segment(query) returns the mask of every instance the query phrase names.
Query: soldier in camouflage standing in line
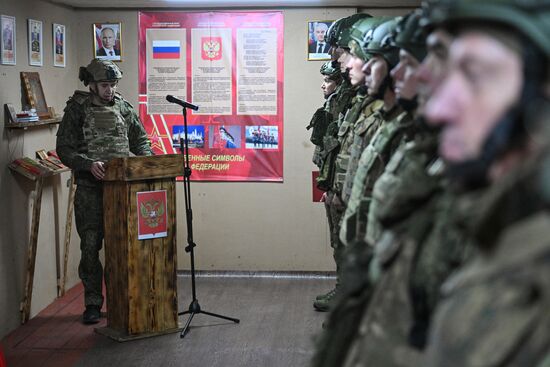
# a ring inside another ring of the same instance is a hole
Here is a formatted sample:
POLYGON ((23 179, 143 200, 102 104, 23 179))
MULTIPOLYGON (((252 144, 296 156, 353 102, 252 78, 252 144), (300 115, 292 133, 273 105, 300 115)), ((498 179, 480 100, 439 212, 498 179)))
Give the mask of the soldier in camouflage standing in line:
POLYGON ((333 60, 340 68, 343 78, 343 82, 334 94, 328 107, 333 120, 329 125, 323 140, 322 164, 317 182, 318 187, 326 192, 323 196, 329 224, 330 240, 336 265, 336 287, 327 293, 316 297, 314 304, 315 309, 327 312, 329 303, 333 298, 339 285, 343 247, 338 238, 339 225, 343 209, 334 184, 336 167, 341 147, 339 132, 342 118, 350 106, 352 99, 356 93, 350 82, 348 72, 345 64, 349 57, 349 50, 346 45, 349 37, 349 27, 358 20, 369 16, 365 14, 355 14, 348 17, 339 19, 332 24, 327 33, 326 39, 331 47, 329 51, 333 60))
POLYGON ((336 104, 337 96, 336 91, 344 79, 341 73, 339 65, 334 61, 329 61, 321 66, 320 71, 323 81, 321 87, 325 101, 322 107, 316 110, 309 124, 306 128, 308 130, 312 129, 310 140, 316 146, 312 158, 313 163, 320 169, 323 165, 324 157, 326 157, 324 146, 324 138, 326 134, 328 126, 335 120, 330 111, 336 108, 330 105, 336 104))
POLYGON ((86 309, 83 314, 83 323, 88 324, 99 323, 101 307, 103 303, 102 288, 103 271, 99 256, 104 234, 103 223, 103 187, 102 182, 105 172, 105 163, 116 157, 126 157, 131 152, 136 155, 153 155, 150 144, 145 131, 133 107, 116 92, 118 81, 123 77, 120 69, 112 61, 93 59, 88 66, 80 68, 79 79, 89 88, 89 92, 76 91, 67 103, 64 115, 57 134, 56 150, 62 162, 74 171, 77 187, 74 201, 75 209, 76 228, 81 239, 81 260, 79 266, 79 275, 83 283, 85 292, 84 296, 86 309))
POLYGON ((400 62, 391 72, 396 84, 396 94, 401 105, 415 116, 413 140, 405 139, 390 160, 383 173, 374 185, 367 229, 368 240, 374 243, 373 257, 369 262, 367 291, 371 295, 344 366, 366 366, 411 367, 424 365, 422 351, 431 317, 438 300, 440 286, 467 258, 470 246, 461 230, 455 228, 451 215, 455 198, 449 191, 441 173, 443 165, 437 155, 437 130, 429 128, 415 112, 418 81, 417 76, 420 63, 426 55, 425 34, 419 23, 424 18, 419 10, 405 17, 398 26, 394 44, 400 48, 400 62))
MULTIPOLYGON (((431 13, 432 21, 456 34, 449 53, 449 65, 447 75, 426 106, 425 116, 431 124, 441 127, 439 150, 448 167, 448 174, 464 193, 482 188, 482 196, 475 203, 474 209, 464 213, 462 225, 475 240, 478 253, 470 263, 444 283, 442 288, 443 298, 438 305, 432 324, 428 341, 425 366, 432 367, 516 367, 540 367, 549 365, 550 331, 550 114, 550 2, 546 0, 455 0, 439 2, 431 13)), ((462 213, 462 204, 454 209, 462 213)))

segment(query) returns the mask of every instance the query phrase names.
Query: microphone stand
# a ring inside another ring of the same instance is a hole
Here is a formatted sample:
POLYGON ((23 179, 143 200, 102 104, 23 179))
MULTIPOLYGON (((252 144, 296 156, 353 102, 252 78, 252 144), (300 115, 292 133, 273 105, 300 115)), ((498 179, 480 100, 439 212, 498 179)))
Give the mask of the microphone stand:
POLYGON ((180 338, 184 338, 188 331, 191 322, 196 314, 203 314, 239 323, 239 319, 229 317, 209 312, 202 310, 196 297, 195 271, 194 252, 194 248, 196 245, 193 239, 193 228, 192 223, 193 219, 191 203, 190 178, 192 171, 190 167, 189 160, 188 130, 187 119, 187 108, 183 106, 184 127, 185 139, 182 139, 180 134, 180 150, 184 157, 184 174, 183 178, 184 184, 184 191, 187 231, 187 245, 184 250, 190 254, 191 267, 192 301, 189 306, 188 310, 178 313, 180 315, 189 314, 189 317, 185 325, 180 334, 180 338))

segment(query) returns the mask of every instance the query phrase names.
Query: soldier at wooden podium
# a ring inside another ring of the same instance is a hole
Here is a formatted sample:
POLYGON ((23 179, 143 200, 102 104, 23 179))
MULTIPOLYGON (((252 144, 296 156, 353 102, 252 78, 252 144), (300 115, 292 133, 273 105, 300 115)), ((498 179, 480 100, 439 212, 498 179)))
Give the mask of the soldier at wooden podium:
POLYGON ((81 258, 78 271, 85 290, 85 310, 83 314, 83 324, 94 324, 99 322, 101 308, 103 304, 102 287, 103 269, 99 257, 104 235, 103 222, 103 180, 105 173, 105 163, 116 157, 128 157, 130 152, 136 155, 153 155, 145 130, 134 108, 116 91, 118 82, 122 77, 122 72, 112 61, 93 59, 87 67, 80 67, 79 78, 89 88, 89 92, 78 91, 68 100, 57 135, 56 150, 62 162, 73 170, 77 186, 74 202, 75 210, 76 227, 81 240, 81 258))

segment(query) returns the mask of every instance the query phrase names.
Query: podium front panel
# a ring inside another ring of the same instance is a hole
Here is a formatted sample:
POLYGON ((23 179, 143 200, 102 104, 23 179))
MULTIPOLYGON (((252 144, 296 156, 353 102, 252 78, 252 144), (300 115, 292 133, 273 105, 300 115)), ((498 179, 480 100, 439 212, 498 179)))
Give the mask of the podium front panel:
POLYGON ((178 328, 177 283, 176 274, 177 266, 176 243, 176 217, 175 182, 173 178, 165 179, 105 182, 104 191, 106 273, 107 287, 108 327, 132 335, 160 333, 165 330, 178 328), (166 237, 138 240, 138 227, 139 217, 144 212, 138 207, 137 196, 139 192, 166 191, 166 237))

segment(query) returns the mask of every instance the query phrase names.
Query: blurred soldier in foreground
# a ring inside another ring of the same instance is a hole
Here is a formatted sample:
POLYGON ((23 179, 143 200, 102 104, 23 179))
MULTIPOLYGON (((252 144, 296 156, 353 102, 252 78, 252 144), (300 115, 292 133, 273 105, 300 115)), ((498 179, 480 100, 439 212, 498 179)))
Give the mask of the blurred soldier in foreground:
POLYGON ((77 187, 74 201, 75 209, 76 228, 81 239, 81 260, 79 266, 79 275, 83 283, 86 310, 83 315, 83 323, 90 324, 99 322, 101 308, 103 303, 102 288, 103 271, 99 256, 104 235, 103 228, 103 191, 102 180, 105 174, 105 165, 111 158, 128 156, 130 152, 137 155, 152 155, 150 144, 145 131, 133 107, 116 92, 118 82, 122 77, 122 73, 112 61, 93 59, 88 66, 80 68, 79 79, 89 88, 89 92, 76 91, 67 103, 64 115, 57 134, 56 150, 62 162, 74 171, 77 187))
MULTIPOLYGON (((344 366, 367 366, 404 367, 423 366, 422 353, 429 321, 438 298, 440 284, 465 260, 468 242, 454 226, 450 216, 454 202, 453 195, 449 194, 441 174, 441 163, 437 156, 437 131, 427 127, 423 120, 416 112, 418 83, 417 74, 420 64, 426 55, 425 34, 421 25, 422 13, 419 9, 401 20, 392 39, 394 45, 400 48, 398 65, 390 72, 395 82, 398 102, 414 121, 379 178, 374 185, 368 212, 368 220, 365 241, 369 246, 356 256, 369 264, 362 269, 357 268, 354 272, 369 274, 362 292, 364 298, 368 298, 358 329, 344 366)), ((373 143, 373 150, 383 152, 373 143)))
POLYGON ((464 215, 463 227, 475 238, 479 253, 471 263, 445 283, 442 289, 444 298, 439 304, 431 329, 425 365, 430 367, 511 366, 547 366, 550 340, 550 216, 548 211, 550 200, 550 161, 548 137, 549 114, 550 2, 519 0, 441 1, 432 13, 432 18, 457 35, 449 53, 449 70, 441 85, 426 105, 426 116, 433 125, 441 126, 440 153, 447 162, 450 177, 465 192, 481 187, 485 189, 474 210, 464 215))

